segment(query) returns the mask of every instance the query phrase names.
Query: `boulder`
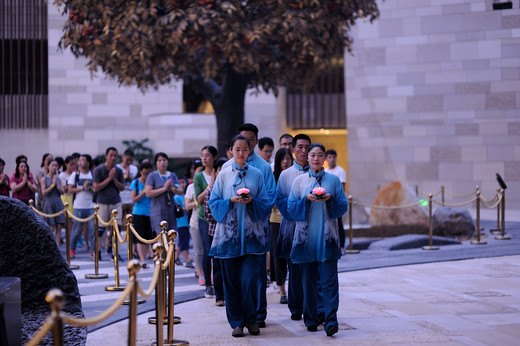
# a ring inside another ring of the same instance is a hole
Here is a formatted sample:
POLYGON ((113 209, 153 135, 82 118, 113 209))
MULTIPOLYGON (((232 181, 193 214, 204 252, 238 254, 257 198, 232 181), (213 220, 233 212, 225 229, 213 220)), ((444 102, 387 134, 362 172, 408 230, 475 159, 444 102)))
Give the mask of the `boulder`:
MULTIPOLYGON (((371 226, 390 225, 428 225, 428 213, 425 207, 420 205, 416 206, 399 209, 389 210, 373 208, 370 213, 369 222, 371 226)), ((411 187, 405 186, 399 181, 395 181, 381 187, 372 205, 385 206, 402 206, 419 202, 419 198, 411 187)))
MULTIPOLYGON (((58 288, 62 290, 66 300, 64 311, 76 317, 84 317, 76 279, 58 248, 48 225, 26 205, 18 200, 0 196, 0 275, 21 278, 22 336, 21 340, 24 345, 39 329, 51 311, 49 305, 45 300, 45 296, 51 288, 58 288)), ((84 345, 86 341, 87 328, 81 328, 65 324, 64 331, 64 343, 68 345, 84 345)), ((49 333, 40 344, 50 346, 53 342, 52 333, 49 333)))
POLYGON ((469 238, 475 233, 476 229, 471 216, 468 210, 460 208, 438 207, 433 214, 432 225, 434 234, 447 237, 469 238))
MULTIPOLYGON (((418 248, 429 245, 429 235, 409 234, 407 235, 399 236, 397 237, 387 238, 373 242, 369 245, 369 250, 389 251, 418 248)), ((452 239, 440 237, 432 237, 432 245, 436 246, 445 245, 457 245, 462 243, 452 239)))

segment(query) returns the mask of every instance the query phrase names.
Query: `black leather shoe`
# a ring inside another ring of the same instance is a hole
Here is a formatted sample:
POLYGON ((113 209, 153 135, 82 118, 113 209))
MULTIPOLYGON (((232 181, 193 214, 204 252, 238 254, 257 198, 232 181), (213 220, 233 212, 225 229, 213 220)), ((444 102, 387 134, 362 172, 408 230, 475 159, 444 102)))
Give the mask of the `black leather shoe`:
POLYGON ((308 326, 307 329, 310 332, 317 332, 318 328, 316 325, 310 325, 312 326, 308 326))
POLYGON ((263 321, 257 321, 256 325, 257 324, 259 328, 266 328, 266 322, 262 320, 263 321))
POLYGON ((338 332, 338 327, 336 326, 329 326, 327 330, 327 336, 332 336, 338 332))
POLYGON ((301 314, 291 314, 291 320, 295 320, 296 321, 301 320, 302 316, 301 318, 301 314))
POLYGON ((243 327, 236 327, 238 328, 234 328, 232 332, 232 336, 235 337, 244 337, 243 327))
POLYGON ((259 327, 257 323, 247 324, 246 326, 248 330, 251 335, 257 335, 261 332, 260 331, 259 327))
POLYGON ((317 322, 320 324, 324 324, 325 320, 325 313, 319 313, 317 316, 317 322))

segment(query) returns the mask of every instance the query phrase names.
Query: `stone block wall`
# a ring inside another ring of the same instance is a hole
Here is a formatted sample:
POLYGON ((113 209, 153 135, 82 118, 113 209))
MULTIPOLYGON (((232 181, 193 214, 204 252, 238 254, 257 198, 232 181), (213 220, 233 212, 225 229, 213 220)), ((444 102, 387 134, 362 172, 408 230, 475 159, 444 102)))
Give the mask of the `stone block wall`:
POLYGON ((496 192, 495 172, 501 174, 508 185, 507 206, 520 209, 520 0, 513 0, 513 9, 493 11, 492 0, 402 0, 398 1, 377 1, 382 15, 373 23, 359 21, 353 30, 354 43, 352 56, 347 53, 345 61, 350 188, 356 191, 371 191, 376 185, 398 179, 419 185, 422 191, 435 193, 444 184, 447 190, 459 193, 472 192, 478 184, 484 196, 488 198, 496 192))

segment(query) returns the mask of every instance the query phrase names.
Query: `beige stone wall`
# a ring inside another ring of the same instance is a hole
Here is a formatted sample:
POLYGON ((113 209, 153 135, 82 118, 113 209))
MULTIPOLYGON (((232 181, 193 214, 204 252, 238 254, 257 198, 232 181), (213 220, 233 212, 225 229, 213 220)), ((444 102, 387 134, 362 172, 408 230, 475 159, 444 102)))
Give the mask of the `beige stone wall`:
POLYGON ((398 179, 419 185, 422 191, 435 193, 443 183, 447 190, 459 193, 471 192, 478 184, 487 198, 496 192, 495 172, 501 174, 508 185, 508 207, 520 209, 520 11, 519 0, 513 0, 513 10, 492 11, 492 0, 403 0, 379 2, 381 17, 372 24, 359 21, 354 29, 354 56, 346 54, 347 122, 348 126, 349 174, 351 190, 369 191, 379 184, 398 179))

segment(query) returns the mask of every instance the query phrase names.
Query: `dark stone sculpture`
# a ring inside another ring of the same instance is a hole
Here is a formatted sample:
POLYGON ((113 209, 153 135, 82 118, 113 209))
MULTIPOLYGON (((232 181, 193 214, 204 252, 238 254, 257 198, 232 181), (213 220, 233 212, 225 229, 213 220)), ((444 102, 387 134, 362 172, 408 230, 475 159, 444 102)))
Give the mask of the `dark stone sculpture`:
POLYGON ((471 216, 468 210, 460 208, 440 207, 435 210, 432 221, 433 233, 440 236, 462 238, 470 238, 474 233, 476 229, 471 216))
MULTIPOLYGON (((76 279, 58 248, 48 225, 33 211, 26 205, 18 200, 0 196, 0 276, 20 277, 21 281, 22 315, 22 343, 26 343, 38 330, 50 313, 50 306, 44 299, 50 289, 57 288, 62 290, 66 300, 63 310, 76 317, 84 317, 82 310, 81 301, 76 279)), ((86 328, 64 325, 64 340, 66 345, 84 345, 86 341, 86 328)), ((52 337, 50 332, 40 345, 52 345, 52 337)))

